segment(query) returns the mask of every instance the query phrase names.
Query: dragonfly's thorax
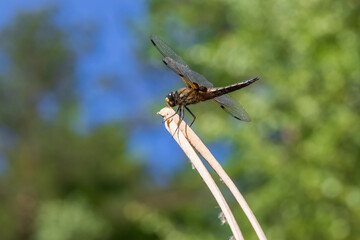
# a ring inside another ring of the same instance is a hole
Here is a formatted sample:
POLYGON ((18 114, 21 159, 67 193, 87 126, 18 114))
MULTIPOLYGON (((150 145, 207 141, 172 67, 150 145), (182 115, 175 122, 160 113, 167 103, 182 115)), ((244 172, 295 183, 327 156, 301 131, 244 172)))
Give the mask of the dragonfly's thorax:
POLYGON ((207 100, 205 97, 205 92, 199 91, 199 89, 195 89, 187 87, 187 88, 180 89, 180 90, 174 93, 176 93, 174 96, 176 106, 177 105, 182 105, 187 106, 185 105, 195 104, 207 100))

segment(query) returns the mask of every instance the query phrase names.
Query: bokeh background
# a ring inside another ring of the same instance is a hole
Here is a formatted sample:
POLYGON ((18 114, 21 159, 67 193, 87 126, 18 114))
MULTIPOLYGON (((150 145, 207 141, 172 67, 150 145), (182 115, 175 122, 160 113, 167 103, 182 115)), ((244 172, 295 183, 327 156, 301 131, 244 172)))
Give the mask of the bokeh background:
MULTIPOLYGON (((160 55, 149 41, 149 35, 155 34, 164 40, 182 56, 193 69, 203 74, 218 87, 258 76, 260 81, 231 95, 242 103, 252 118, 252 123, 239 122, 211 103, 206 103, 190 108, 198 116, 193 128, 210 148, 243 193, 269 239, 360 239, 360 13, 360 2, 355 0, 338 1, 334 0, 273 1, 259 0, 138 1, 2 0, 0 10, 0 240, 139 239, 228 239, 231 235, 229 227, 221 224, 217 216, 220 211, 204 184, 166 130, 156 112, 165 106, 164 95, 183 86, 181 80, 162 64, 160 55)), ((256 235, 232 197, 220 183, 231 204, 246 239, 256 239, 256 235)))

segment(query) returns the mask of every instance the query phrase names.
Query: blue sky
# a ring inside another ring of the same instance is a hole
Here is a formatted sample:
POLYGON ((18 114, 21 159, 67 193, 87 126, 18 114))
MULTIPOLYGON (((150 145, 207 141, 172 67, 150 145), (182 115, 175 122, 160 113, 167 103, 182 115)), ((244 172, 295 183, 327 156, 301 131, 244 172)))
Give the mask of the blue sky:
MULTIPOLYGON (((94 49, 82 56, 76 67, 79 82, 78 86, 82 101, 84 101, 82 117, 83 120, 82 125, 87 127, 99 123, 121 118, 129 111, 129 104, 124 104, 124 99, 140 99, 149 96, 142 91, 135 92, 128 89, 124 80, 121 85, 123 88, 122 94, 117 94, 113 91, 108 92, 98 87, 98 79, 104 75, 122 79, 131 79, 133 84, 135 82, 140 83, 143 77, 137 70, 141 63, 136 59, 134 54, 138 41, 134 36, 129 28, 129 23, 135 23, 146 18, 147 12, 146 6, 143 1, 88 1, 48 0, 12 1, 8 0, 0 10, 0 29, 11 22, 18 13, 38 10, 47 7, 52 7, 56 6, 58 9, 57 18, 58 24, 65 28, 77 25, 85 26, 90 25, 95 25, 97 29, 94 49)), ((140 85, 139 90, 146 89, 140 85)))

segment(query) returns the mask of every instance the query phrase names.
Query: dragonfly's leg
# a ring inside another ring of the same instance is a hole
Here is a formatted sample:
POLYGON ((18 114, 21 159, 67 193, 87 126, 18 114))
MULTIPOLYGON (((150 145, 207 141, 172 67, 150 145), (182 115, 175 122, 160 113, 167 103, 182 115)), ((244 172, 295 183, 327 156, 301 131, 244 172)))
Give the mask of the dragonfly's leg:
POLYGON ((180 108, 179 117, 179 122, 177 127, 172 136, 176 135, 175 134, 179 129, 181 123, 184 117, 184 106, 180 105, 179 106, 178 111, 180 108))
POLYGON ((163 123, 168 120, 174 116, 178 113, 180 109, 180 105, 179 105, 175 113, 172 115, 168 117, 164 120, 163 119, 163 123))
POLYGON ((184 117, 184 106, 181 106, 180 115, 179 113, 180 117, 177 129, 175 130, 178 130, 182 121, 183 121, 184 117))
POLYGON ((191 112, 189 108, 185 106, 186 110, 193 116, 193 120, 189 126, 191 127, 195 120, 196 120, 196 116, 191 112))

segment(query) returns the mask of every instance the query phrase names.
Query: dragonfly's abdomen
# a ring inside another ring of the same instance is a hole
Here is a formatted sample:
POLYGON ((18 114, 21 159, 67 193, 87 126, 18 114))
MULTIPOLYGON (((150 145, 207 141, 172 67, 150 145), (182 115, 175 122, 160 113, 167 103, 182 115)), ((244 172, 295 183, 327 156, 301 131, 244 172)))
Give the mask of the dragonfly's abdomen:
POLYGON ((238 83, 233 84, 225 87, 215 88, 208 89, 207 93, 205 95, 208 99, 212 99, 220 96, 237 90, 245 87, 253 83, 259 79, 257 77, 255 78, 238 83))

